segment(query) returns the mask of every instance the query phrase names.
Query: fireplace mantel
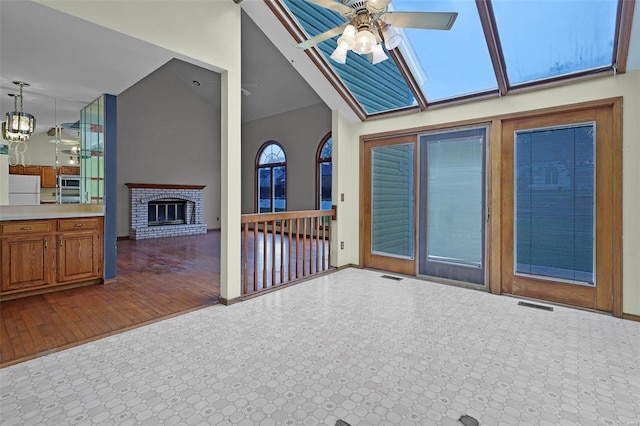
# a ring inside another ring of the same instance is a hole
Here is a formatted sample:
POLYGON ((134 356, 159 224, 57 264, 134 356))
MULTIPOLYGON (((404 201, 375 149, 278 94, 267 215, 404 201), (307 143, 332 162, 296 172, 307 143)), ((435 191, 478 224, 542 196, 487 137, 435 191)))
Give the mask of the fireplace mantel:
POLYGON ((129 188, 154 189, 175 189, 196 190, 200 190, 204 189, 207 185, 192 185, 170 184, 163 184, 141 183, 128 183, 124 184, 129 188))

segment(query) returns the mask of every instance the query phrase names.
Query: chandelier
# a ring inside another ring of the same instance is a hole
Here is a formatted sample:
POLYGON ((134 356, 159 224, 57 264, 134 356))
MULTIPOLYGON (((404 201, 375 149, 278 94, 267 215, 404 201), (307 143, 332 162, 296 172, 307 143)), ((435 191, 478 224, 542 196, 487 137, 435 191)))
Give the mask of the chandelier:
POLYGON ((370 60, 373 65, 384 61, 389 58, 384 51, 381 43, 377 41, 381 38, 374 33, 382 34, 382 39, 387 50, 391 50, 397 47, 402 41, 402 36, 388 25, 382 19, 378 19, 379 13, 385 11, 391 0, 369 0, 365 7, 361 7, 357 12, 356 16, 346 26, 341 36, 337 41, 337 47, 329 58, 339 63, 345 64, 348 51, 350 50, 360 55, 371 54, 370 60))
POLYGON ((14 111, 8 112, 6 113, 5 120, 2 124, 2 133, 3 139, 13 142, 26 142, 35 129, 35 120, 34 116, 23 111, 23 87, 28 87, 30 84, 19 81, 14 81, 13 83, 19 86, 19 95, 12 94, 8 95, 14 97, 14 111), (18 107, 18 99, 19 101, 19 110, 18 107))

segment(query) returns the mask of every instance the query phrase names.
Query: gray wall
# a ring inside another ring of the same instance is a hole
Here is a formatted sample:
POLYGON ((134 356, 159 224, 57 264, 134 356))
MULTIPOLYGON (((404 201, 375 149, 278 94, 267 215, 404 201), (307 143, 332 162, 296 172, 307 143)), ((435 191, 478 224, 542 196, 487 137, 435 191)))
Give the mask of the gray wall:
POLYGON ((325 104, 317 104, 309 107, 242 124, 242 213, 255 213, 255 164, 257 152, 264 142, 274 140, 280 143, 284 149, 287 160, 287 210, 304 210, 315 209, 315 162, 317 148, 322 139, 331 129, 332 124, 331 111, 325 104))
POLYGON ((190 80, 180 79, 164 65, 119 95, 117 101, 117 236, 127 236, 129 227, 127 183, 187 184, 206 185, 203 194, 203 221, 209 229, 220 227, 220 181, 221 117, 218 99, 208 101, 189 88, 190 80))

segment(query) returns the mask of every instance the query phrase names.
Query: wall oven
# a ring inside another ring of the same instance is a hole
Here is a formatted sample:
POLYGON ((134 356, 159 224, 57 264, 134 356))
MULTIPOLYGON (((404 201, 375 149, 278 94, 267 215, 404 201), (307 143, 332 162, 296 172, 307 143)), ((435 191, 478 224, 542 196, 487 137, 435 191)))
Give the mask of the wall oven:
POLYGON ((59 204, 80 204, 80 177, 77 175, 60 175, 58 184, 59 190, 59 204))

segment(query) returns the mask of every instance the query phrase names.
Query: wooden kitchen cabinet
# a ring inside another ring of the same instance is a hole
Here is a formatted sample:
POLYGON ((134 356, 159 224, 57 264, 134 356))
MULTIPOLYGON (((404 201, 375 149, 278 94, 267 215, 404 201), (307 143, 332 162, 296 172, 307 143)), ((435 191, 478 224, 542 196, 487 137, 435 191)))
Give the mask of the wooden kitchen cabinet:
POLYGON ((54 249, 52 245, 54 241, 50 232, 52 228, 49 221, 16 221, 14 222, 3 222, 0 228, 1 241, 0 248, 2 269, 1 284, 1 292, 6 292, 49 286, 54 283, 55 278, 52 272, 55 266, 53 261, 54 249))
POLYGON ((52 166, 41 166, 41 188, 56 188, 57 184, 56 179, 57 178, 56 173, 56 168, 52 166))
POLYGON ((63 175, 80 175, 80 167, 78 166, 60 166, 60 174, 63 175))
POLYGON ((0 300, 47 292, 79 285, 98 283, 102 281, 103 250, 102 246, 103 230, 103 217, 98 217, 72 218, 40 220, 8 221, 0 222, 0 257, 2 273, 0 275, 0 300))
POLYGON ((58 282, 65 282, 88 279, 101 278, 102 256, 100 233, 98 227, 100 221, 96 218, 80 218, 76 219, 58 219, 58 230, 63 232, 58 234, 58 282))
POLYGON ((40 176, 41 174, 41 170, 42 166, 38 165, 31 165, 29 166, 23 166, 23 169, 22 174, 27 175, 31 175, 40 176))

